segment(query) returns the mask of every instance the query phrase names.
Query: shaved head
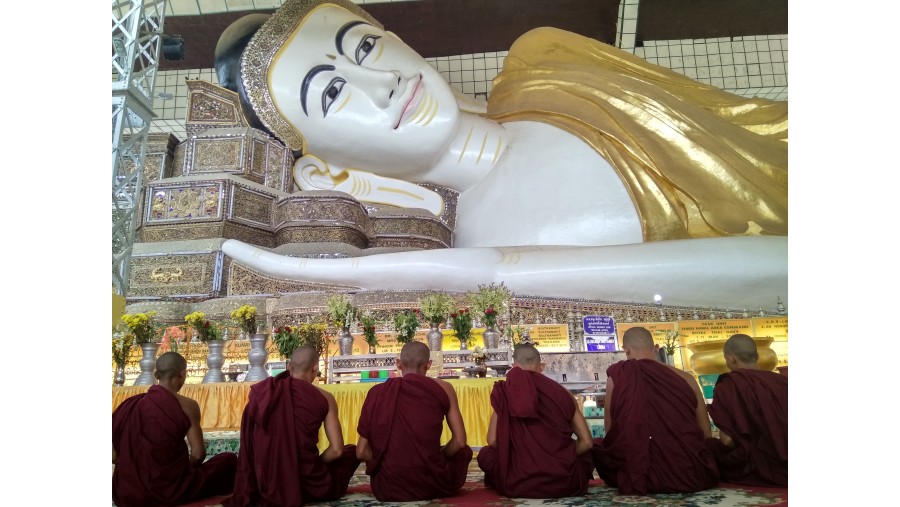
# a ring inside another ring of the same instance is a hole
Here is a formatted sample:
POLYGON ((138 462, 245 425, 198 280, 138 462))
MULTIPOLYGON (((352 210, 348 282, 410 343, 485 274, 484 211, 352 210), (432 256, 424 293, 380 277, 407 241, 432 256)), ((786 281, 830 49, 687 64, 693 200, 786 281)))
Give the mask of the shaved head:
POLYGON ((642 327, 635 327, 627 330, 623 336, 623 345, 631 348, 637 351, 641 351, 646 350, 652 352, 654 348, 654 344, 652 334, 646 329, 642 327))
POLYGON ((541 359, 539 351, 532 344, 521 344, 516 346, 513 355, 513 362, 517 365, 525 369, 536 369, 540 367, 541 359))
POLYGON ((292 373, 305 373, 315 369, 318 365, 319 361, 319 356, 315 349, 309 346, 299 346, 293 352, 291 358, 291 365, 292 373))
POLYGON ((413 341, 406 344, 402 347, 399 359, 399 363, 403 365, 405 369, 414 372, 420 371, 424 366, 427 370, 427 364, 430 359, 430 349, 422 342, 413 341))
POLYGON ((739 361, 745 365, 756 365, 759 358, 756 344, 751 337, 745 334, 734 334, 725 343, 723 349, 723 355, 728 356, 733 356, 739 361))
POLYGON ((156 362, 156 377, 162 381, 168 380, 177 376, 187 369, 187 363, 184 357, 177 353, 172 351, 161 354, 156 362))

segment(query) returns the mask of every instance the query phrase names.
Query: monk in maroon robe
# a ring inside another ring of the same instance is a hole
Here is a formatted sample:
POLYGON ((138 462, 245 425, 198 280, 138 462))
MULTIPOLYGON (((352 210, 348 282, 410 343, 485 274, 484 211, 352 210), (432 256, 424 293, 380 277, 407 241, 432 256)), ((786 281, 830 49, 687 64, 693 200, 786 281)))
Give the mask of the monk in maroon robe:
POLYGON ((594 472, 590 451, 593 445, 591 434, 580 407, 570 392, 553 380, 543 375, 540 354, 533 345, 524 344, 517 347, 513 356, 513 367, 506 376, 506 380, 495 383, 491 395, 491 403, 494 410, 490 420, 486 446, 479 451, 477 461, 485 476, 485 485, 508 497, 529 498, 555 498, 584 495, 594 472))
POLYGON ((657 361, 651 334, 644 328, 636 327, 628 330, 623 337, 623 348, 628 359, 614 364, 608 368, 605 404, 605 418, 606 438, 595 439, 593 458, 599 476, 609 485, 618 488, 622 494, 675 493, 695 492, 717 486, 719 478, 714 457, 704 443, 710 435, 710 424, 703 396, 696 381, 687 373, 657 361))
POLYGON ((713 401, 709 409, 713 421, 720 433, 719 438, 707 440, 707 444, 715 456, 722 481, 750 485, 787 487, 788 481, 788 377, 773 372, 760 370, 758 366, 758 354, 755 342, 748 335, 736 334, 727 340, 723 349, 726 364, 731 371, 720 375, 715 386, 713 401))
POLYGON ((428 347, 420 342, 410 342, 403 346, 397 365, 403 377, 392 378, 370 390, 363 405, 358 426, 359 438, 356 455, 367 462, 366 474, 370 475, 373 494, 380 501, 405 501, 426 500, 454 495, 464 484, 473 452, 466 442, 466 433, 455 391, 447 381, 424 376, 431 364, 428 347), (440 442, 445 416, 452 438, 442 448, 440 442))
POLYGON ((237 476, 233 495, 224 502, 225 507, 242 507, 250 505, 293 507, 309 502, 337 500, 345 494, 350 480, 360 462, 356 457, 356 445, 343 445, 343 437, 334 396, 311 383, 318 374, 319 355, 312 347, 304 346, 295 350, 285 372, 266 379, 251 387, 248 402, 242 417, 237 476), (317 448, 319 429, 324 424, 329 446, 320 456, 317 448))
POLYGON ((113 501, 119 507, 178 505, 217 495, 229 494, 233 488, 237 458, 235 454, 227 452, 219 454, 204 463, 206 454, 200 420, 200 408, 196 401, 178 394, 187 377, 187 361, 176 352, 166 352, 157 359, 155 375, 160 384, 151 386, 147 392, 127 398, 112 414, 113 447, 113 501), (191 450, 184 441, 186 436, 191 450))

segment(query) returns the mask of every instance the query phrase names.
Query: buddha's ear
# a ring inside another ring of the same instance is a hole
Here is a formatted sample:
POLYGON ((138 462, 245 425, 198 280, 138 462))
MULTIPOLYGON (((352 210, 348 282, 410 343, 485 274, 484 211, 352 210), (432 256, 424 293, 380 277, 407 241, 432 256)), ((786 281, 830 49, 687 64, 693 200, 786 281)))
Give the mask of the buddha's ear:
POLYGON ((345 192, 353 196, 359 201, 384 204, 404 208, 419 208, 428 210, 438 217, 444 210, 444 202, 442 197, 435 192, 410 182, 381 176, 363 170, 338 168, 313 155, 305 155, 294 163, 294 177, 302 190, 332 190, 345 192))
POLYGON ((294 166, 294 178, 300 188, 304 190, 334 190, 348 178, 348 172, 336 167, 331 167, 328 163, 314 155, 306 154, 295 161, 294 166))

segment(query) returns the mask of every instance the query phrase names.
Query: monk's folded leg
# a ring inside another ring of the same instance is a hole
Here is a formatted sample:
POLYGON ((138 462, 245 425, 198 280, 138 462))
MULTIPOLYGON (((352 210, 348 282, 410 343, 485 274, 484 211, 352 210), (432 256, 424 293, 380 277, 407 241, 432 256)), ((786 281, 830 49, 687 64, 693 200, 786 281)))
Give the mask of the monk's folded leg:
POLYGON ((592 453, 586 452, 576 458, 577 462, 577 466, 576 470, 585 477, 588 482, 594 478, 594 472, 595 466, 593 460, 592 453))
POLYGON ((203 478, 200 482, 197 492, 193 499, 199 499, 219 495, 231 494, 234 488, 237 465, 237 454, 229 452, 223 452, 209 459, 200 466, 200 470, 203 478))
POLYGON ((318 463, 313 470, 301 479, 303 497, 305 502, 316 501, 328 501, 340 499, 346 492, 350 479, 358 467, 360 462, 356 457, 356 445, 345 445, 342 454, 336 459, 328 463, 318 463))
POLYGON ((450 470, 451 478, 450 485, 450 490, 445 493, 448 495, 455 494, 466 482, 469 465, 473 456, 473 452, 470 446, 467 445, 458 451, 452 456, 447 459, 450 470))
POLYGON ((593 464, 600 478, 607 485, 611 487, 617 487, 616 477, 618 468, 614 461, 602 448, 602 444, 603 438, 598 438, 594 440, 594 445, 591 451, 591 456, 593 464))
POLYGON ((484 482, 486 487, 491 488, 496 488, 496 482, 499 468, 498 455, 496 449, 490 446, 483 446, 478 454, 477 459, 478 466, 484 473, 484 482))
POLYGON ((344 450, 341 456, 335 460, 327 464, 332 480, 334 491, 334 495, 329 500, 341 498, 346 492, 350 480, 357 469, 361 461, 356 456, 356 445, 344 445, 344 450))

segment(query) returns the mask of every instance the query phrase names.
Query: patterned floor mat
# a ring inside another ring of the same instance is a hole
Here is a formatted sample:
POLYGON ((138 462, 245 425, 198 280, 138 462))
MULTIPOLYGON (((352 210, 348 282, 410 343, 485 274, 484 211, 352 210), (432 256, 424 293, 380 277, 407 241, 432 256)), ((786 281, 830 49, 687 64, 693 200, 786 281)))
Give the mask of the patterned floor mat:
MULTIPOLYGON (((503 497, 484 487, 482 472, 470 470, 466 483, 457 496, 427 501, 395 503, 377 501, 372 494, 368 476, 358 473, 351 479, 347 494, 339 501, 311 503, 307 505, 322 507, 365 507, 370 506, 393 507, 463 507, 486 506, 505 507, 522 506, 526 507, 539 506, 644 507, 747 507, 768 506, 787 507, 787 488, 764 488, 734 485, 721 485, 717 488, 690 494, 659 494, 643 496, 619 495, 617 490, 606 486, 598 479, 592 480, 586 496, 555 499, 520 499, 503 497)), ((223 497, 217 497, 194 503, 182 507, 211 507, 220 506, 223 497)))

